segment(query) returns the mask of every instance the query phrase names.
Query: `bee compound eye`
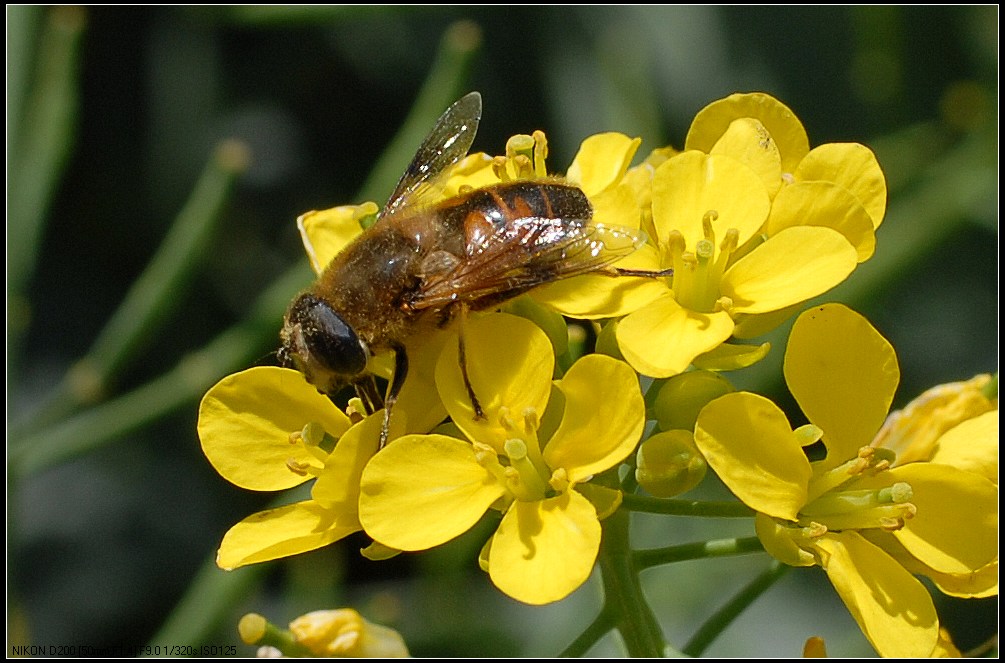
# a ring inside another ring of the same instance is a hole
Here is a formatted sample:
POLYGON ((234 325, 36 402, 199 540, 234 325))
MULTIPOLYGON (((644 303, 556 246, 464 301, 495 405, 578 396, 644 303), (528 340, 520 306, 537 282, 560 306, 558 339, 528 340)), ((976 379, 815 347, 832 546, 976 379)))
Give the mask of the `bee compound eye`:
POLYGON ((333 308, 325 301, 315 297, 303 297, 299 303, 304 306, 299 320, 305 344, 312 359, 338 375, 347 376, 356 376, 365 370, 368 358, 366 348, 355 332, 333 308))

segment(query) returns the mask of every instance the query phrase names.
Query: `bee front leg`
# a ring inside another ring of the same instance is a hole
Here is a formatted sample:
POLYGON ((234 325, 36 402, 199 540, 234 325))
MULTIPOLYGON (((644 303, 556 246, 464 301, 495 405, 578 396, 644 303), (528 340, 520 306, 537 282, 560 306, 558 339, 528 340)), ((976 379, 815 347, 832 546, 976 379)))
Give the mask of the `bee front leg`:
POLYGON ((384 400, 384 418, 381 431, 378 450, 383 448, 388 442, 391 412, 401 391, 408 372, 408 360, 404 346, 394 346, 395 359, 394 372, 384 400))
POLYGON ((357 395, 362 402, 367 416, 372 414, 383 407, 383 401, 379 392, 373 374, 367 374, 366 376, 354 382, 353 385, 357 395))
POLYGON ((486 417, 472 386, 467 369, 465 342, 465 336, 464 332, 468 308, 463 303, 460 307, 460 315, 458 349, 458 358, 465 388, 467 392, 475 414, 474 419, 477 420, 485 419, 486 417))

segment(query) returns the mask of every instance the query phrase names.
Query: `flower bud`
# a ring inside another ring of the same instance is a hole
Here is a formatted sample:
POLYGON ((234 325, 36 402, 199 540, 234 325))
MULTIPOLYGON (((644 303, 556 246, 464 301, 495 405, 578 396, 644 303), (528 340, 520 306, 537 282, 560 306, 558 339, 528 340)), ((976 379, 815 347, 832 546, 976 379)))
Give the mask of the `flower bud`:
POLYGON ((704 406, 713 400, 734 390, 730 382, 719 374, 708 371, 692 371, 669 378, 661 385, 652 403, 652 413, 661 431, 678 430, 693 431, 698 414, 704 406))
POLYGON ((657 434, 642 442, 637 453, 636 479, 647 492, 656 497, 672 497, 686 492, 701 482, 707 470, 707 463, 695 444, 692 432, 684 430, 674 430, 657 434))

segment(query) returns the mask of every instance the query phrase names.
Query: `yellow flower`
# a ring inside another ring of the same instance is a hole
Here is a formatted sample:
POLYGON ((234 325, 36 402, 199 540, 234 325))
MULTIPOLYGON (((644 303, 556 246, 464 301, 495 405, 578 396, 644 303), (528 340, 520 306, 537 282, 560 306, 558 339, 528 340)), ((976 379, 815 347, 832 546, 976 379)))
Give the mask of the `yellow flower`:
POLYGON ((788 565, 821 565, 870 642, 882 656, 929 656, 940 638, 938 619, 928 590, 911 574, 927 569, 961 581, 997 561, 997 486, 982 476, 948 465, 922 461, 893 467, 893 452, 869 446, 886 417, 900 376, 893 348, 864 318, 840 305, 825 305, 808 310, 795 322, 786 353, 784 371, 788 386, 811 423, 793 431, 783 412, 766 398, 743 392, 725 395, 703 408, 696 425, 696 442, 715 471, 741 500, 759 512, 755 522, 758 534, 767 551, 788 565), (827 452, 822 460, 810 463, 802 448, 822 439, 827 452))
POLYGON ((408 657, 409 653, 404 641, 399 633, 393 629, 366 621, 356 610, 345 608, 315 611, 298 617, 291 622, 287 631, 272 624, 264 617, 255 613, 246 614, 239 622, 238 629, 242 639, 246 644, 261 645, 257 657, 338 657, 371 658, 408 657))
POLYGON ((477 319, 464 331, 470 384, 486 416, 476 420, 455 352, 444 352, 437 368, 437 384, 452 419, 468 440, 439 435, 407 435, 393 442, 372 459, 363 474, 359 516, 368 534, 382 544, 406 551, 423 550, 444 543, 468 530, 492 507, 504 512, 500 525, 483 553, 490 578, 504 593, 529 604, 544 604, 564 598, 588 579, 599 549, 601 531, 597 509, 578 488, 595 474, 615 466, 632 452, 644 428, 644 405, 635 373, 624 363, 602 355, 588 355, 572 366, 562 379, 552 384, 554 357, 547 336, 528 321, 502 313, 477 319))
POLYGON ((663 290, 658 298, 620 320, 615 334, 625 359, 641 373, 654 377, 668 377, 682 372, 701 354, 711 352, 733 336, 737 321, 746 316, 779 312, 827 291, 845 279, 856 266, 856 251, 843 235, 828 227, 793 226, 745 251, 737 252, 762 229, 771 208, 770 196, 762 180, 751 168, 730 156, 689 151, 676 155, 655 169, 652 207, 657 249, 644 254, 650 261, 644 268, 654 270, 673 268, 675 275, 664 283, 653 283, 663 290))
POLYGON ((232 527, 224 536, 216 561, 225 570, 321 548, 361 529, 357 514, 359 479, 363 465, 376 450, 383 414, 376 414, 354 425, 328 398, 318 393, 297 371, 273 367, 256 367, 224 378, 205 394, 200 407, 198 429, 204 455, 224 478, 245 489, 267 491, 285 490, 315 478, 311 499, 253 514, 232 527))
POLYGON ((301 616, 292 621, 289 625, 296 641, 305 646, 317 656, 326 657, 336 656, 347 657, 408 657, 409 653, 401 636, 393 629, 372 623, 364 619, 356 610, 344 609, 315 611, 301 616))

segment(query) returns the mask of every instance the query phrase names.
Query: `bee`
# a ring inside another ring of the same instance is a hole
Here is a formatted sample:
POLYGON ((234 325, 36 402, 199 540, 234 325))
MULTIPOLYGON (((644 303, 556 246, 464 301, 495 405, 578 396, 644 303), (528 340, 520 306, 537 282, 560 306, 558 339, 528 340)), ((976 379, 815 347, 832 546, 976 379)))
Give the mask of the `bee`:
MULTIPOLYGON (((370 412, 386 407, 380 445, 386 444, 391 409, 408 374, 405 342, 425 330, 444 327, 459 314, 493 307, 546 283, 604 269, 640 246, 642 238, 628 230, 591 224, 592 206, 584 193, 575 186, 551 180, 507 182, 465 192, 434 205, 417 204, 418 195, 469 152, 483 111, 480 93, 471 92, 448 108, 427 135, 374 224, 332 259, 314 284, 295 298, 286 312, 278 355, 282 364, 297 368, 319 392, 330 395, 351 384, 370 412), (394 372, 382 399, 367 368, 371 356, 388 350, 394 352, 394 372)), ((460 349, 461 367, 476 416, 483 414, 467 377, 461 333, 460 349)))

